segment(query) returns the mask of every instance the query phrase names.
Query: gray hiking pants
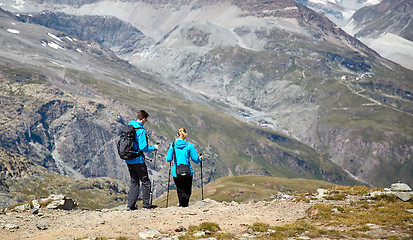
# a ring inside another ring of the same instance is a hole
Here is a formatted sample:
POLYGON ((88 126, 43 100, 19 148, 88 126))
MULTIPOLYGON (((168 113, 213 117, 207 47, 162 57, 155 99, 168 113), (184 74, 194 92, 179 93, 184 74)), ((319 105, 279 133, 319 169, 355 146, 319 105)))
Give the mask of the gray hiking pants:
POLYGON ((150 205, 150 197, 151 183, 149 178, 148 175, 147 167, 145 163, 141 163, 137 164, 127 164, 131 179, 130 185, 130 189, 128 195, 128 204, 127 206, 132 209, 136 209, 136 203, 138 199, 140 183, 142 183, 142 193, 143 207, 149 207, 150 205))

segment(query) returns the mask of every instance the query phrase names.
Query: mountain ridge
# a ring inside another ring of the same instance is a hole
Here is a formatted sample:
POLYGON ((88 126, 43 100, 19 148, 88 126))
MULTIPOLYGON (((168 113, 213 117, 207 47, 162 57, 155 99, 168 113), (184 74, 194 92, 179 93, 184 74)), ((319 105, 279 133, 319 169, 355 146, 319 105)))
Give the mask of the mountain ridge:
MULTIPOLYGON (((184 99, 170 84, 162 82, 157 77, 136 68, 124 60, 117 58, 112 52, 92 41, 82 40, 67 34, 35 24, 17 21, 12 15, 6 14, 2 18, 3 25, 0 30, 3 43, 0 49, 1 60, 0 85, 1 116, 0 137, 4 151, 23 156, 35 164, 61 174, 82 179, 92 177, 111 177, 125 182, 129 179, 125 163, 117 157, 116 142, 120 126, 133 119, 138 109, 144 108, 152 115, 147 130, 150 143, 162 142, 155 168, 154 156, 149 153, 147 161, 151 177, 156 178, 156 197, 166 191, 168 164, 163 160, 167 149, 174 138, 175 129, 184 125, 190 133, 190 139, 205 156, 203 171, 205 183, 221 176, 247 174, 259 174, 289 177, 305 177, 313 179, 323 179, 344 184, 355 184, 359 183, 330 161, 323 155, 294 139, 269 129, 263 129, 243 123, 230 116, 205 105, 199 105, 184 99)), ((194 185, 200 186, 201 180, 196 178, 194 185)), ((199 166, 194 166, 195 171, 199 174, 199 166)))
MULTIPOLYGON (((401 141, 390 146, 375 137, 385 135, 382 120, 388 114, 382 105, 391 106, 409 113, 409 81, 405 71, 389 61, 377 57, 377 54, 355 39, 346 34, 327 19, 291 1, 271 1, 266 4, 246 4, 258 8, 260 16, 240 15, 233 8, 229 8, 237 18, 225 23, 227 25, 240 26, 229 30, 213 23, 221 18, 212 19, 206 24, 196 22, 181 24, 168 33, 161 35, 164 39, 143 52, 136 53, 127 59, 147 72, 155 73, 165 84, 175 85, 174 90, 191 101, 207 104, 236 116, 240 119, 252 123, 257 123, 283 131, 306 143, 358 178, 381 184, 390 180, 376 179, 373 161, 386 162, 383 166, 391 163, 385 152, 397 152, 396 162, 403 162, 411 150, 408 146, 405 153, 400 146, 410 141, 408 125, 395 125, 397 113, 393 118, 388 118, 391 125, 389 136, 402 134, 401 141), (219 36, 221 32, 226 32, 233 37, 229 45, 221 45, 219 36), (273 14, 288 14, 297 18, 299 10, 303 11, 300 21, 283 17, 273 17, 273 14), (246 43, 260 41, 257 47, 247 48, 243 45, 238 45, 240 38, 246 43), (368 155, 372 152, 370 144, 379 149, 380 156, 368 155), (397 69, 401 72, 397 79, 390 79, 391 72, 397 69), (394 91, 400 80, 406 82, 401 91, 394 91), (408 93, 399 99, 398 92, 408 93), (379 93, 376 86, 381 86, 380 90, 386 94, 379 93), (366 115, 374 120, 365 120, 366 115), (177 48, 170 44, 176 44, 182 48, 177 48), (242 25, 249 22, 255 25, 242 25), (218 41, 215 45, 211 40, 218 41)), ((175 11, 174 16, 179 16, 179 9, 170 10, 154 8, 151 13, 170 11, 175 11)), ((202 5, 191 10, 193 14, 202 12, 202 5)), ((403 178, 409 178, 408 165, 403 174, 403 178)), ((86 10, 87 5, 78 9, 78 14, 86 10)), ((210 2, 209 9, 218 9, 210 2)), ((403 123, 408 122, 408 117, 403 116, 403 123)))

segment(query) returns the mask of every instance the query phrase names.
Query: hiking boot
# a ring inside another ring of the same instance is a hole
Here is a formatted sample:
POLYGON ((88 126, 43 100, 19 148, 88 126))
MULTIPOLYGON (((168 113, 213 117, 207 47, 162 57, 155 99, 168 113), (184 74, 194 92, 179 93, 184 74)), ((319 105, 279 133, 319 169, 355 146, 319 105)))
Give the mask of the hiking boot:
POLYGON ((134 207, 129 207, 129 205, 126 209, 128 211, 132 211, 137 209, 134 207))
POLYGON ((157 205, 152 205, 148 206, 143 206, 143 209, 154 209, 158 207, 157 205))

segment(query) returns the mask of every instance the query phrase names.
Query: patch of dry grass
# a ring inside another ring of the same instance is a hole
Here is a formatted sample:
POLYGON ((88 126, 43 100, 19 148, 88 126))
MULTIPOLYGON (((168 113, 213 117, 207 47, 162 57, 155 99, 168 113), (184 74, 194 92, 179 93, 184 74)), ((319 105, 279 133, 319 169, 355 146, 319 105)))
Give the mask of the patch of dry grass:
MULTIPOLYGON (((323 198, 333 201, 326 201, 315 204, 307 210, 307 217, 301 219, 291 224, 287 224, 280 226, 265 226, 261 223, 256 223, 250 226, 255 232, 258 232, 261 239, 282 239, 294 237, 305 236, 312 238, 347 239, 412 239, 413 235, 413 214, 406 210, 413 209, 413 201, 405 202, 393 196, 382 196, 378 197, 373 200, 361 200, 342 202, 349 196, 361 196, 373 190, 363 186, 340 186, 334 185, 328 191, 328 196, 323 198)), ((314 194, 306 193, 295 195, 296 201, 308 201, 316 199, 314 194)))
POLYGON ((205 232, 205 238, 213 237, 217 239, 218 240, 227 240, 234 239, 234 235, 230 233, 224 232, 221 231, 221 229, 217 223, 211 222, 203 222, 199 225, 191 225, 189 226, 187 231, 184 235, 180 236, 179 237, 180 240, 193 240, 200 239, 200 237, 199 236, 195 236, 195 233, 202 231, 205 232))

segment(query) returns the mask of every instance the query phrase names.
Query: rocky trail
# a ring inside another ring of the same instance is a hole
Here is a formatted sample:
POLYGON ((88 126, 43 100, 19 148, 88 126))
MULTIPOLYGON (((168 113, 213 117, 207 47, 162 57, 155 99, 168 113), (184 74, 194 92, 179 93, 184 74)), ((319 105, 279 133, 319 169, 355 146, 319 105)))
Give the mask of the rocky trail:
POLYGON ((38 214, 32 214, 28 211, 20 212, 9 212, 0 216, 0 234, 2 240, 11 239, 72 239, 85 238, 94 239, 98 237, 115 238, 124 237, 128 239, 136 239, 147 238, 143 233, 147 230, 156 230, 163 234, 158 238, 175 238, 182 234, 178 229, 187 228, 191 225, 198 225, 204 222, 212 222, 218 224, 222 231, 240 237, 248 238, 248 230, 251 225, 257 222, 267 223, 273 226, 291 223, 304 216, 311 203, 288 201, 264 201, 256 203, 247 203, 225 202, 221 203, 207 199, 196 203, 186 208, 174 207, 150 209, 152 210, 141 209, 133 211, 127 211, 123 209, 105 209, 97 211, 87 210, 54 210, 44 209, 38 214))
POLYGON ((19 239, 36 239, 40 240, 53 239, 77 239, 100 240, 107 239, 128 240, 141 239, 188 240, 199 239, 210 240, 237 239, 241 240, 266 238, 273 239, 356 239, 412 239, 413 217, 413 190, 405 183, 396 183, 380 191, 372 191, 365 187, 336 187, 329 190, 317 189, 317 194, 291 195, 281 193, 273 198, 256 202, 219 202, 209 199, 194 202, 185 208, 175 206, 127 211, 125 205, 111 209, 89 210, 81 209, 67 210, 62 209, 72 209, 78 204, 64 195, 55 195, 14 206, 0 211, 0 240, 19 239), (284 231, 288 228, 295 229, 295 234, 287 233, 280 236, 278 231, 284 231), (314 220, 311 224, 301 219, 314 220))

